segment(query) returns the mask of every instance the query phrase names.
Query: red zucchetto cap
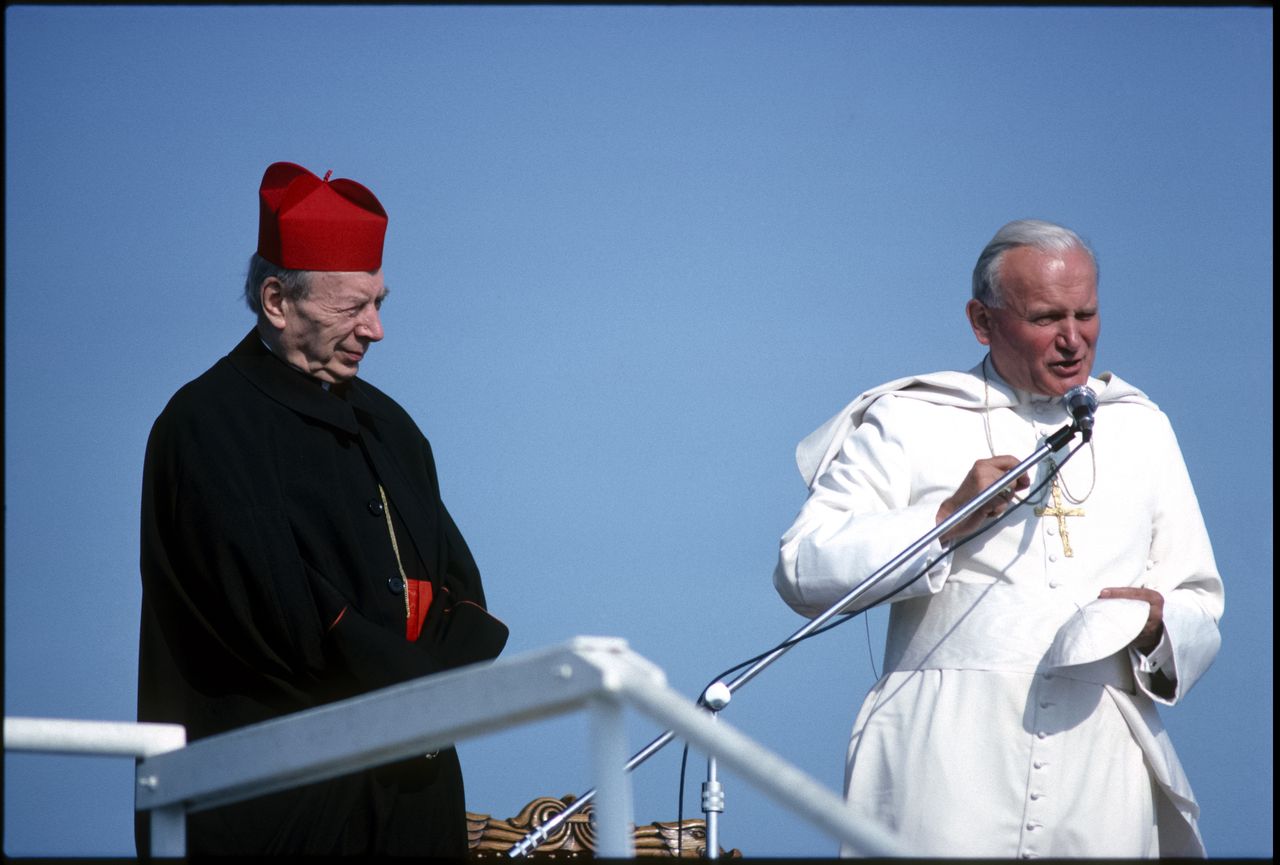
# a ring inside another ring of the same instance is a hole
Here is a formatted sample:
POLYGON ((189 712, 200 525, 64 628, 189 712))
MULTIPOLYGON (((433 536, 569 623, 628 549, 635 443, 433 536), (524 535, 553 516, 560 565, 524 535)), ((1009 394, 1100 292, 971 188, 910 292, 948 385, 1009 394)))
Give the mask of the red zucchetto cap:
POLYGON ((387 215, 374 194, 357 182, 347 179, 329 180, 330 172, 322 179, 299 165, 278 161, 267 168, 260 187, 260 216, 258 254, 280 267, 292 270, 325 271, 375 271, 381 267, 387 215))

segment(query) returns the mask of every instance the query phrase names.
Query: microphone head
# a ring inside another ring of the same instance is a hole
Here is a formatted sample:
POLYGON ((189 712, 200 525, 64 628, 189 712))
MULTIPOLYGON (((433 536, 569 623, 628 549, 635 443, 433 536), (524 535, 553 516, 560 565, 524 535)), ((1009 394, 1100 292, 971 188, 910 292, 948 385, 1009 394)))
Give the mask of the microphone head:
POLYGON ((1080 385, 1067 391, 1063 398, 1064 403, 1076 424, 1086 438, 1093 428, 1094 415, 1098 404, 1097 394, 1087 385, 1080 385))

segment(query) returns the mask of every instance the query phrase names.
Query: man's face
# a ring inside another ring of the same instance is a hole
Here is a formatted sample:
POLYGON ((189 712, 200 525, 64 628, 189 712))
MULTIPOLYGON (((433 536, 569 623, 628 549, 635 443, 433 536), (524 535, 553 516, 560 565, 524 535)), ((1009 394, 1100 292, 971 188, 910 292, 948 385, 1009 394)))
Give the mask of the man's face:
POLYGON ((1063 253, 1045 252, 1027 246, 1010 249, 1002 259, 1000 271, 1003 305, 998 308, 987 307, 975 300, 969 301, 966 311, 978 342, 988 346, 998 374, 1017 389, 1043 395, 1059 396, 1076 386, 1085 384, 1093 366, 1100 327, 1096 272, 1087 252, 1074 248, 1063 253))
POLYGON ((322 381, 333 383, 348 381, 357 375, 359 364, 371 343, 380 341, 384 335, 378 312, 387 293, 381 269, 373 274, 361 272, 313 272, 310 277, 309 292, 305 298, 298 300, 280 299, 272 323, 280 328, 279 345, 282 356, 292 365, 322 381))

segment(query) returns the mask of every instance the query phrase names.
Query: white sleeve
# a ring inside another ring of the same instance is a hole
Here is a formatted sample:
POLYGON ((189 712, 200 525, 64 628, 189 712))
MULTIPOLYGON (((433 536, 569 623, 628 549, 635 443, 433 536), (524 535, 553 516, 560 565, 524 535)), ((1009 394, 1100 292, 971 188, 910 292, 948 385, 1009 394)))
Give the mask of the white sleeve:
MULTIPOLYGON (((796 611, 811 618, 825 611, 871 574, 935 526, 940 499, 933 495, 914 500, 913 467, 905 446, 895 431, 906 427, 892 417, 905 401, 891 395, 880 398, 868 409, 860 426, 846 439, 830 465, 817 478, 794 523, 783 536, 773 584, 783 599, 796 611)), ((942 554, 942 545, 936 540, 850 606, 861 610, 908 582, 942 554)), ((949 555, 928 568, 927 575, 902 589, 893 600, 938 592, 950 571, 949 555)))
POLYGON ((1187 469, 1168 419, 1162 413, 1157 442, 1153 442, 1151 472, 1159 479, 1147 572, 1142 584, 1164 595, 1162 642, 1147 656, 1146 667, 1156 666, 1165 679, 1173 681, 1172 694, 1152 686, 1152 670, 1144 670, 1142 660, 1135 659, 1135 677, 1141 689, 1158 702, 1172 705, 1190 690, 1215 659, 1221 640, 1218 624, 1224 609, 1224 592, 1207 531, 1187 469))

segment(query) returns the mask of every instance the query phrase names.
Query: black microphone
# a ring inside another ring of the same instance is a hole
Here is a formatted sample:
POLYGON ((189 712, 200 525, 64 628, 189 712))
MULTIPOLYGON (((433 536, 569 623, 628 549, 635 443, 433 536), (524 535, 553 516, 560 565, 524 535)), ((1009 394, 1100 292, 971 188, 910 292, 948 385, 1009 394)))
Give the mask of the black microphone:
POLYGON ((1083 441, 1087 442, 1091 438, 1094 421, 1094 414, 1097 408, 1098 402, 1095 392, 1086 385, 1081 385, 1068 390, 1063 398, 1065 405, 1081 435, 1083 441))

